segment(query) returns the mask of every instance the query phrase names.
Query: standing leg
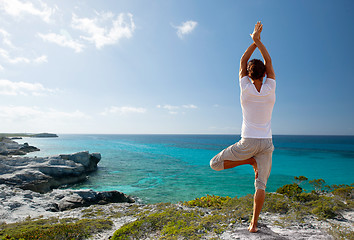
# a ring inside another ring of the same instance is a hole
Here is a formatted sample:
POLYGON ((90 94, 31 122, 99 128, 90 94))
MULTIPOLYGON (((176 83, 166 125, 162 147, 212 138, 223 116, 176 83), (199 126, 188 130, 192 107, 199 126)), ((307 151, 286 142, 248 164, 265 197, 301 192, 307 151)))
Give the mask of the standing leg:
MULTIPOLYGON (((248 230, 253 233, 258 231, 257 226, 258 219, 264 202, 265 196, 265 190, 261 189, 257 189, 254 196, 253 216, 249 227, 248 230)), ((259 178, 258 177, 258 172, 257 163, 256 161, 253 157, 248 159, 240 161, 235 161, 225 160, 224 163, 224 169, 227 169, 235 167, 242 165, 249 164, 253 166, 255 173, 255 179, 259 178)))
POLYGON ((253 158, 257 159, 259 173, 259 177, 256 178, 255 182, 255 186, 256 190, 254 196, 253 216, 248 230, 253 233, 258 231, 257 226, 259 215, 261 211, 265 198, 265 191, 267 182, 270 174, 272 162, 272 155, 274 148, 271 138, 266 140, 262 140, 262 145, 264 150, 253 158))
POLYGON ((264 202, 265 196, 265 190, 261 189, 257 189, 254 196, 254 197, 253 216, 249 227, 248 229, 250 233, 251 232, 254 233, 258 231, 257 227, 258 219, 260 213, 264 202))

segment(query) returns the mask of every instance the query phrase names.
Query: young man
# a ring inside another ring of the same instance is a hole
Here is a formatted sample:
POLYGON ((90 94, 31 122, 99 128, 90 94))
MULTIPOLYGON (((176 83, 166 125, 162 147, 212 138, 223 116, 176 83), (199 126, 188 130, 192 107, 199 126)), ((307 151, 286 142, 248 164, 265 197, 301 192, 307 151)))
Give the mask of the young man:
POLYGON ((275 76, 270 55, 261 41, 260 35, 263 27, 263 25, 258 21, 251 36, 254 42, 250 45, 243 55, 240 61, 239 79, 241 91, 240 97, 243 116, 243 120, 241 134, 241 140, 235 144, 223 150, 210 161, 211 168, 218 171, 235 167, 240 165, 249 164, 253 166, 255 173, 255 190, 253 212, 253 216, 248 230, 251 232, 257 232, 257 221, 263 205, 265 197, 265 190, 268 178, 271 170, 272 160, 272 155, 274 148, 272 141, 271 123, 271 119, 273 108, 275 101, 275 76), (249 62, 247 62, 257 47, 260 51, 264 59, 264 63, 258 59, 254 59, 249 62), (263 81, 265 74, 268 77, 263 81))

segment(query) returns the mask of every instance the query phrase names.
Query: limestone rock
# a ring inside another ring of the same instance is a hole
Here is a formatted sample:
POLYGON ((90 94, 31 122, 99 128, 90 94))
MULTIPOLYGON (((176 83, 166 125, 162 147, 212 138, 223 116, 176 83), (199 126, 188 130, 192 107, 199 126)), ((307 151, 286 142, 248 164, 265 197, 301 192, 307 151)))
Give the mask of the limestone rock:
POLYGON ((13 155, 24 155, 30 152, 38 151, 41 150, 33 146, 30 146, 28 143, 20 144, 14 141, 9 138, 4 137, 0 137, 0 155, 6 155, 4 156, 13 155))
POLYGON ((97 169, 97 165, 101 158, 100 153, 89 154, 88 151, 49 157, 8 157, 0 156, 0 184, 5 184, 35 191, 42 193, 47 192, 62 185, 76 183, 85 180, 88 173, 97 169))
POLYGON ((64 211, 80 207, 86 207, 97 204, 120 203, 134 203, 135 201, 129 196, 117 191, 102 192, 98 192, 91 190, 56 189, 50 192, 44 194, 40 194, 29 190, 23 190, 18 188, 0 184, 0 220, 11 222, 22 220, 28 216, 35 217, 42 215, 51 216, 52 213, 64 211))
POLYGON ((123 193, 116 191, 109 191, 97 192, 89 189, 87 190, 68 190, 68 195, 61 199, 58 203, 58 211, 62 211, 75 208, 84 206, 85 207, 95 204, 99 204, 118 203, 123 202, 132 203, 136 202, 131 197, 126 195, 123 193))

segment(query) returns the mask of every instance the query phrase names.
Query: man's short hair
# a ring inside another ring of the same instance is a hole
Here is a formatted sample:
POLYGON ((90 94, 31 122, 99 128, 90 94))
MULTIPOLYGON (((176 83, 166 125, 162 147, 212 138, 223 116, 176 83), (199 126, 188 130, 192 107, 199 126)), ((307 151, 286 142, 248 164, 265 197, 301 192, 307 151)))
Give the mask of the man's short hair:
POLYGON ((247 69, 248 76, 253 80, 259 79, 263 78, 264 74, 265 74, 266 68, 264 64, 261 60, 257 59, 253 59, 248 62, 247 69))

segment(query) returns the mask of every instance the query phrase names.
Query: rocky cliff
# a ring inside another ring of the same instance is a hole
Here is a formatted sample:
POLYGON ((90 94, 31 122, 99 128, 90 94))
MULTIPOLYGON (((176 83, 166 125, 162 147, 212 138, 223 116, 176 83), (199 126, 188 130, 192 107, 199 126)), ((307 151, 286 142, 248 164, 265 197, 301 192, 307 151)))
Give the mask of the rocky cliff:
POLYGON ((33 146, 30 146, 28 143, 20 144, 14 141, 9 138, 4 137, 0 137, 0 155, 4 156, 19 155, 24 155, 30 152, 39 151, 41 150, 33 146))
POLYGON ((34 217, 42 215, 47 215, 51 212, 60 212, 71 209, 81 207, 85 207, 97 204, 101 205, 109 203, 135 203, 134 199, 118 191, 108 191, 98 192, 87 189, 82 190, 60 189, 54 189, 64 185, 76 183, 85 180, 89 173, 97 169, 97 165, 101 159, 101 153, 90 153, 86 151, 70 154, 62 154, 57 156, 43 157, 21 157, 15 155, 23 155, 29 152, 40 150, 36 147, 30 146, 26 143, 20 144, 8 138, 1 137, 0 140, 0 219, 7 222, 19 221, 28 216, 34 217))
POLYGON ((4 184, 43 193, 47 192, 62 185, 70 184, 82 181, 86 179, 88 173, 97 169, 97 165, 101 158, 100 153, 94 153, 90 154, 86 151, 72 154, 65 154, 57 156, 45 157, 26 157, 4 156, 0 156, 0 184, 4 184))

